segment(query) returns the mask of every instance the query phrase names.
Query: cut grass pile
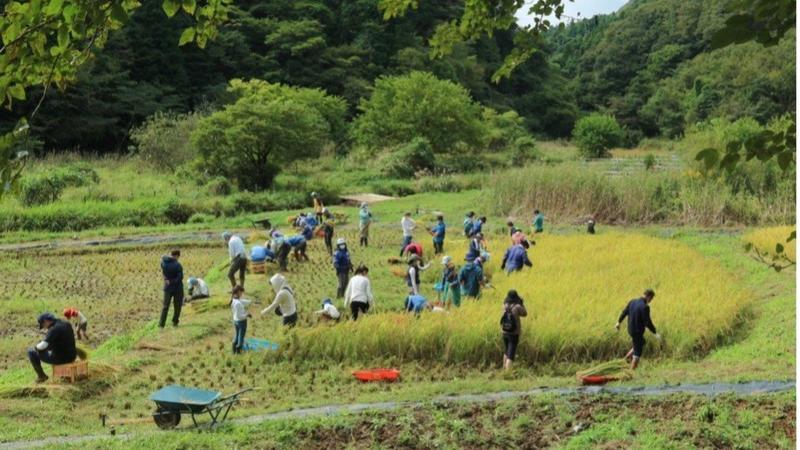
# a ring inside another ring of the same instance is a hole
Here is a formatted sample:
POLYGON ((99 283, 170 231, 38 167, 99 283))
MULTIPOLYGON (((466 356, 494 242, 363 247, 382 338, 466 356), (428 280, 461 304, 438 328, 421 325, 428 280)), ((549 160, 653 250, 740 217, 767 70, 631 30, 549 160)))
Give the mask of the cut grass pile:
POLYGON ((776 255, 776 245, 781 244, 784 249, 784 255, 793 261, 796 261, 796 240, 786 242, 792 232, 796 230, 796 226, 778 226, 774 227, 762 228, 750 232, 744 235, 742 239, 747 243, 752 244, 760 253, 772 257, 776 255))
MULTIPOLYGON (((612 233, 598 236, 542 236, 531 252, 535 267, 510 276, 499 274, 494 276, 495 289, 487 289, 480 301, 466 299, 461 309, 451 309, 449 313, 426 313, 419 317, 403 313, 372 314, 354 323, 350 321, 331 327, 301 328, 283 339, 282 346, 291 358, 330 359, 336 361, 372 361, 390 356, 402 361, 422 360, 484 365, 497 361, 501 352, 499 321, 504 297, 508 289, 516 289, 525 300, 529 316, 522 321, 523 333, 519 349, 520 360, 527 364, 567 361, 575 362, 609 359, 624 353, 630 343, 625 331, 615 332, 613 326, 624 305, 650 286, 658 293, 651 309, 654 322, 665 339, 661 345, 650 339, 647 354, 685 358, 702 355, 733 334, 736 327, 744 319, 750 297, 720 265, 680 243, 638 235, 612 233)), ((501 259, 497 248, 488 269, 496 271, 501 259)), ((496 238, 498 248, 503 238, 496 238)))

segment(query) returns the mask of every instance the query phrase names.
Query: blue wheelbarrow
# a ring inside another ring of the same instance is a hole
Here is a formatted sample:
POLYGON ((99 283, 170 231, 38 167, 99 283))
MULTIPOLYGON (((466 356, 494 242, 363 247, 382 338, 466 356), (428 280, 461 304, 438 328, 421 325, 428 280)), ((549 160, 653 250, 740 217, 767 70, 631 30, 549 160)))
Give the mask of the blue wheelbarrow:
POLYGON ((151 394, 150 399, 155 402, 157 408, 153 415, 153 420, 160 429, 172 429, 180 423, 181 414, 190 414, 194 425, 198 426, 196 415, 208 413, 211 418, 211 427, 225 420, 233 405, 239 402, 239 397, 253 388, 248 388, 224 397, 220 392, 198 389, 175 385, 169 385, 151 394))

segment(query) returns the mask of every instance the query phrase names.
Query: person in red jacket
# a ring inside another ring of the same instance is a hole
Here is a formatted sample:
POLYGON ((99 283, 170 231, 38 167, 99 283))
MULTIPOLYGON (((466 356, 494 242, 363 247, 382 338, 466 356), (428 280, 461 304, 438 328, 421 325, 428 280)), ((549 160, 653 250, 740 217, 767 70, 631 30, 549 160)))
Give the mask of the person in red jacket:
POLYGON ((404 249, 403 256, 408 257, 413 254, 418 256, 421 260, 423 257, 423 248, 421 244, 417 242, 410 242, 404 249))

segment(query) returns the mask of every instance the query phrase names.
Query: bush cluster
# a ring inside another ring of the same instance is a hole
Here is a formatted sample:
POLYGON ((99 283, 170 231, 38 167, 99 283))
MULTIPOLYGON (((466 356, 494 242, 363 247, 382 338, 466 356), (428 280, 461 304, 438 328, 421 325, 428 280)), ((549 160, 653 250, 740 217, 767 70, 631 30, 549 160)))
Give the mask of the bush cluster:
POLYGON ((34 176, 23 179, 21 186, 20 199, 23 205, 28 206, 41 205, 56 202, 66 187, 78 187, 99 182, 99 177, 95 170, 86 164, 77 163, 72 164, 34 176))

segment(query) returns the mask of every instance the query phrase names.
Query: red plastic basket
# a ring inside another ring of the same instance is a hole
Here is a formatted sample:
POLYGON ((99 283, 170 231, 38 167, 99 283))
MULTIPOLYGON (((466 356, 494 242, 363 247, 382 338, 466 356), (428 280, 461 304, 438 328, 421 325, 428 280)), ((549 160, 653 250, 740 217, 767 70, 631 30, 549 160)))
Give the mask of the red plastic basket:
POLYGON ((352 372, 352 373, 355 378, 363 382, 369 382, 382 381, 393 382, 398 380, 400 376, 400 371, 396 369, 389 369, 379 368, 377 369, 360 370, 352 372))
POLYGON ((585 376, 581 378, 582 385, 602 385, 612 381, 616 381, 618 378, 599 375, 594 376, 585 376))

